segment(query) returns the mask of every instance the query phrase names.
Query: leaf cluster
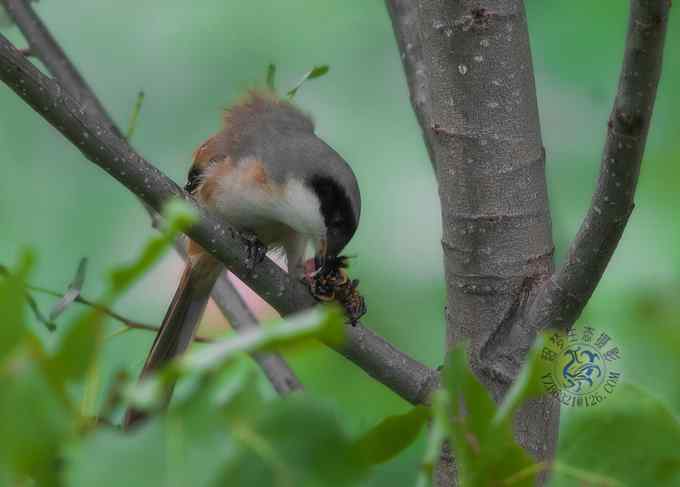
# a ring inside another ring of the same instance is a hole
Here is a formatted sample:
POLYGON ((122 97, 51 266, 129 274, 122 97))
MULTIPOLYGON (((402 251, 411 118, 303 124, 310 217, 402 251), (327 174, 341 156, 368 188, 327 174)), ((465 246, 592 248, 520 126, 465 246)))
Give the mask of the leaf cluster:
MULTIPOLYGON (((100 391, 100 358, 105 342, 105 309, 154 266, 176 237, 194 218, 182 205, 172 205, 165 214, 166 228, 161 235, 150 240, 137 259, 112 270, 98 306, 89 307, 69 322, 58 325, 58 342, 49 347, 36 331, 25 309, 36 305, 27 299, 27 281, 35 258, 27 252, 13 268, 0 268, 0 415, 0 485, 75 486, 219 486, 223 485, 326 486, 358 485, 369 479, 373 468, 394 458, 429 430, 418 475, 417 486, 431 485, 445 444, 454 452, 461 485, 474 487, 506 485, 533 486, 540 475, 549 476, 550 485, 680 485, 680 422, 665 403, 638 386, 624 383, 605 401, 595 407, 572 412, 562 432, 557 458, 549 463, 535 461, 514 439, 513 420, 518 409, 526 402, 546 393, 540 381, 544 372, 540 352, 546 339, 542 336, 528 355, 524 368, 502 401, 497 405, 471 371, 462 345, 449 352, 442 375, 442 387, 433 395, 430 406, 417 406, 400 415, 387 417, 361 435, 349 435, 340 412, 329 402, 318 401, 301 392, 278 398, 247 354, 260 351, 285 350, 291 353, 318 340, 341 342, 344 329, 342 313, 333 307, 321 307, 288 320, 267 324, 256 332, 221 339, 200 347, 140 383, 121 375, 107 391, 100 391), (130 405, 152 412, 151 419, 129 433, 117 426, 123 409, 130 405), (166 412, 159 411, 170 384, 179 381, 178 393, 166 412)), ((55 304, 48 320, 53 326, 64 310, 78 300, 87 270, 82 262, 66 292, 55 304)))

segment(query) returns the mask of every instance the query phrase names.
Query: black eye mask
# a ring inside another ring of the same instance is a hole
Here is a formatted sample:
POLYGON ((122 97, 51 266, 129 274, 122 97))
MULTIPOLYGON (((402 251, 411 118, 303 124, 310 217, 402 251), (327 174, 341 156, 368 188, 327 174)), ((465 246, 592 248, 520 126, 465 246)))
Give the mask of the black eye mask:
POLYGON ((331 255, 338 255, 353 235, 357 227, 357 219, 350 200, 343 188, 330 178, 322 176, 313 176, 306 182, 315 193, 319 199, 321 206, 321 211, 328 233, 327 237, 328 241, 328 253, 331 255))

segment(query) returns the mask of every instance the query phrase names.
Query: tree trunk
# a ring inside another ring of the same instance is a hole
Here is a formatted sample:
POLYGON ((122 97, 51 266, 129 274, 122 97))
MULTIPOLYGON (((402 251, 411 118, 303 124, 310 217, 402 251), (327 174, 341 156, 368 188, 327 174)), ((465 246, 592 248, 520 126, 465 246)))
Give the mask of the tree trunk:
MULTIPOLYGON (((467 341, 472 369, 497 401, 501 398, 515 377, 523 358, 515 352, 529 348, 533 333, 517 333, 526 306, 538 285, 549 277, 553 270, 553 246, 545 174, 545 153, 541 140, 534 79, 525 11, 522 0, 468 1, 422 0, 416 2, 387 0, 409 82, 412 100, 437 174, 443 225, 442 240, 447 291, 446 322, 448 348, 461 341, 467 341)), ((517 414, 516 438, 538 461, 551 458, 555 449, 559 419, 559 405, 549 397, 529 403, 517 414)), ((452 476, 441 471, 455 471, 455 462, 447 460, 440 467, 440 485, 453 485, 452 476)))

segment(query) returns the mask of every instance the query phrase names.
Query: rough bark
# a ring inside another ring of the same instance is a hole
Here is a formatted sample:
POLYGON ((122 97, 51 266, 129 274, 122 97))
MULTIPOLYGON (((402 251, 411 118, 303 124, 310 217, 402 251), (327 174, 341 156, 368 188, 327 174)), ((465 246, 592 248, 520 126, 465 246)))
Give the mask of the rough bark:
MULTIPOLYGON (((472 369, 496 399, 501 398, 518 370, 522 358, 506 354, 505 350, 514 340, 527 338, 511 334, 535 285, 551 275, 553 247, 545 177, 545 153, 542 147, 526 18, 521 0, 467 1, 419 0, 406 7, 404 2, 387 2, 403 17, 393 16, 397 39, 420 39, 420 59, 416 61, 425 68, 426 82, 414 76, 415 70, 407 70, 412 95, 426 85, 428 102, 413 105, 417 111, 429 107, 431 113, 418 117, 429 125, 422 127, 432 147, 440 195, 443 227, 442 240, 447 287, 447 346, 463 341, 468 343, 472 369)), ((559 414, 558 406, 549 398, 528 403, 517 415, 516 438, 539 460, 550 458, 554 452, 559 414)))
MULTIPOLYGON (((537 333, 548 327, 566 329, 573 325, 595 289, 617 245, 633 206, 633 198, 661 71, 670 0, 632 0, 629 27, 618 92, 610 119, 598 185, 590 208, 562 266, 553 274, 551 227, 545 177, 545 152, 542 147, 526 16, 522 0, 417 0, 387 0, 406 74, 411 98, 437 173, 442 210, 444 259, 447 284, 447 343, 468 342, 472 369, 497 400, 501 398, 514 378, 537 333)), ((545 398, 529 402, 516 416, 515 431, 518 441, 539 460, 550 460, 554 454, 559 416, 559 406, 551 399, 545 398)), ((439 485, 455 485, 455 463, 444 451, 439 485)))

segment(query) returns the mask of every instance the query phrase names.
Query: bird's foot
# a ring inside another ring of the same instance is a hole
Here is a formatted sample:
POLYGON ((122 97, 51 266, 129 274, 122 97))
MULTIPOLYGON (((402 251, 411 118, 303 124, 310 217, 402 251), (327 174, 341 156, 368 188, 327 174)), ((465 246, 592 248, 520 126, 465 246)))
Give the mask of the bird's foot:
POLYGON ((241 232, 241 237, 246 247, 247 253, 247 258, 245 262, 247 268, 251 271, 255 268, 255 266, 263 261, 267 252, 267 247, 259 240, 255 234, 248 232, 241 232))

